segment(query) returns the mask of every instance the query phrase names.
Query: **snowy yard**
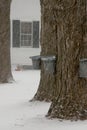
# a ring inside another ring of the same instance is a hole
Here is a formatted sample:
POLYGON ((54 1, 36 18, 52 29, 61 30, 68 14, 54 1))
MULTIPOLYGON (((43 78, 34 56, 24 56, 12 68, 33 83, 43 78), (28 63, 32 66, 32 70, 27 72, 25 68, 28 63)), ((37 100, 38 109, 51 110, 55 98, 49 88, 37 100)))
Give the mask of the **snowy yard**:
POLYGON ((87 130, 87 121, 81 121, 75 122, 65 121, 61 122, 56 119, 54 120, 48 120, 45 116, 49 108, 50 104, 50 103, 41 102, 37 101, 33 102, 29 102, 29 101, 34 95, 38 87, 40 78, 40 72, 38 71, 31 70, 29 71, 13 71, 13 74, 15 81, 13 84, 0 84, 0 130, 87 130))

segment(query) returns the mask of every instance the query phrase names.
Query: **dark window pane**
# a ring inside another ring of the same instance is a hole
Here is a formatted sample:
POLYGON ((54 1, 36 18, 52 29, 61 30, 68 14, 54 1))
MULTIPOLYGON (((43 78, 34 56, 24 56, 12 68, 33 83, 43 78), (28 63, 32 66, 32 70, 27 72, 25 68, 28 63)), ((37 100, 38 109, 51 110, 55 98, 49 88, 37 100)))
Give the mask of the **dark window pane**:
POLYGON ((21 33, 27 33, 31 34, 32 32, 32 23, 30 22, 21 22, 21 33))
POLYGON ((21 46, 31 46, 31 40, 21 40, 21 46))

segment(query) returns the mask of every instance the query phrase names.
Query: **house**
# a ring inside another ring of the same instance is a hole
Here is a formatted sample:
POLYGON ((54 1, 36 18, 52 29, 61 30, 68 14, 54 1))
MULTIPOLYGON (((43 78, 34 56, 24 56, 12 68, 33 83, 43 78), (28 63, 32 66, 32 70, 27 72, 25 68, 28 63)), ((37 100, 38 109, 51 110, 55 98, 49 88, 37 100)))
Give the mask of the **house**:
POLYGON ((12 2, 11 9, 11 13, 10 17, 11 21, 11 61, 12 65, 26 65, 31 66, 32 64, 32 62, 30 58, 29 58, 30 56, 39 55, 40 53, 40 22, 40 7, 39 0, 26 0, 26 2, 25 4, 25 0, 13 0, 12 2))

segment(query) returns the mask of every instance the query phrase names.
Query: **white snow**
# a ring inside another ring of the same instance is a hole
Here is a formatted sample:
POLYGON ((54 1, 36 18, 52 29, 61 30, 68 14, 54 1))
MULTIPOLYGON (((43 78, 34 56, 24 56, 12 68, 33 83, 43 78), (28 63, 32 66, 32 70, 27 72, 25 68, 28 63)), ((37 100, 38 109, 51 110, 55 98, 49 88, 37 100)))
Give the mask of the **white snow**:
POLYGON ((13 71, 13 74, 15 81, 13 84, 0 84, 0 130, 87 130, 87 121, 80 121, 76 122, 64 121, 62 122, 56 119, 50 120, 45 117, 50 106, 50 103, 36 101, 34 102, 29 102, 30 98, 31 100, 32 98, 36 92, 39 84, 40 76, 40 71, 33 70, 29 70, 27 71, 13 71))

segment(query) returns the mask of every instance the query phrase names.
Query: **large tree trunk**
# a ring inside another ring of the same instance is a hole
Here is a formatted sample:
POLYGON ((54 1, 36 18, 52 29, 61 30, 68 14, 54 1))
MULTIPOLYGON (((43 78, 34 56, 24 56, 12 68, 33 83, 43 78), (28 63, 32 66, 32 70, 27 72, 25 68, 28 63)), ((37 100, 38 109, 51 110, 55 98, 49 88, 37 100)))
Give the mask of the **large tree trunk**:
POLYGON ((12 79, 11 69, 10 56, 10 8, 11 0, 0 0, 0 83, 7 82, 12 79))
POLYGON ((87 79, 79 77, 79 61, 80 59, 86 57, 87 59, 87 52, 84 51, 84 40, 86 37, 87 30, 84 28, 87 28, 86 23, 86 0, 72 0, 74 1, 65 0, 63 3, 58 1, 56 4, 57 4, 60 9, 60 11, 58 8, 58 11, 56 15, 58 18, 59 25, 58 23, 57 26, 57 30, 58 42, 57 69, 57 84, 56 84, 58 87, 58 95, 57 99, 53 102, 50 109, 48 113, 49 116, 64 119, 71 119, 75 120, 80 119, 87 119, 87 79))
POLYGON ((42 50, 41 54, 44 55, 52 55, 52 54, 56 56, 56 71, 55 75, 50 75, 46 73, 45 72, 42 65, 41 76, 41 78, 40 85, 37 92, 35 96, 36 98, 37 99, 42 100, 47 99, 45 100, 55 99, 52 104, 48 113, 48 116, 55 117, 63 119, 87 119, 87 79, 85 78, 80 78, 79 75, 79 60, 82 58, 87 58, 87 52, 85 51, 87 46, 87 27, 86 16, 87 12, 86 7, 87 5, 86 0, 62 0, 64 1, 56 0, 41 0, 42 14, 42 30, 41 37, 42 35, 41 42, 42 50))
MULTIPOLYGON (((53 25, 54 20, 53 22, 52 19, 49 18, 52 18, 52 13, 51 15, 50 10, 46 9, 49 4, 48 0, 47 1, 43 0, 40 0, 41 8, 41 56, 54 55, 56 55, 56 43, 55 45, 56 41, 56 36, 55 25, 53 25)), ((37 92, 34 97, 35 100, 40 100, 40 101, 42 100, 49 101, 53 100, 54 94, 53 88, 57 87, 55 85, 55 76, 54 74, 50 74, 45 71, 42 63, 41 65, 41 78, 39 86, 37 92)))

